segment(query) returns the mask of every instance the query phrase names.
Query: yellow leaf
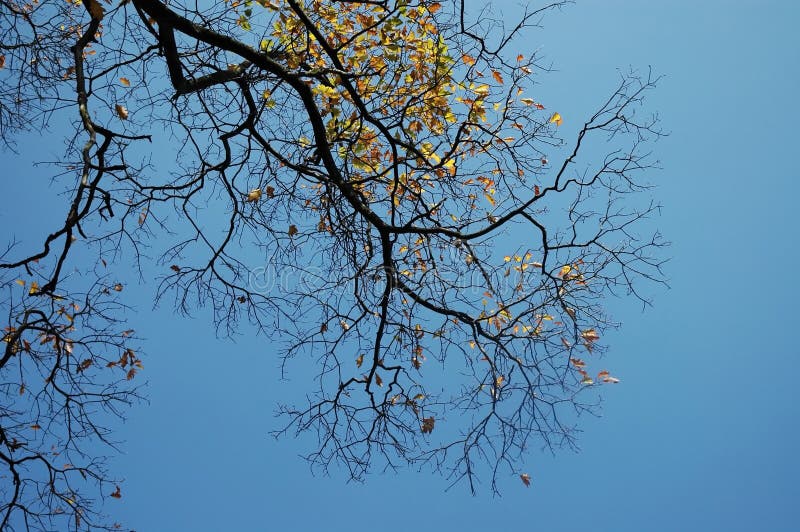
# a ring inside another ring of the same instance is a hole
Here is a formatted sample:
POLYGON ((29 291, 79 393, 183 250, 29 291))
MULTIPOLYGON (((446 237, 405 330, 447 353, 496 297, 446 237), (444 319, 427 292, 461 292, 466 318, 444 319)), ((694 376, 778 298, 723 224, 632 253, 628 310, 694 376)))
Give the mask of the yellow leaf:
POLYGON ((249 202, 256 202, 260 199, 262 194, 262 190, 259 188, 257 188, 252 190, 247 194, 246 201, 249 202))
POLYGON ((564 265, 559 272, 558 276, 563 278, 564 277, 573 269, 570 265, 564 265))
POLYGON ((127 78, 123 77, 120 77, 119 80, 122 85, 126 87, 130 87, 130 82, 127 78))
POLYGON ((129 119, 128 118, 128 110, 124 106, 120 104, 116 104, 115 108, 116 112, 120 119, 125 120, 129 119))
POLYGON ((560 114, 556 112, 552 116, 549 121, 550 123, 554 123, 558 126, 560 126, 563 122, 562 118, 560 114))
POLYGON ((24 280, 19 279, 15 281, 17 284, 24 287, 26 283, 25 282, 24 280))
POLYGON ((31 284, 29 291, 29 295, 34 295, 34 294, 38 293, 39 289, 38 283, 36 281, 32 281, 31 284))

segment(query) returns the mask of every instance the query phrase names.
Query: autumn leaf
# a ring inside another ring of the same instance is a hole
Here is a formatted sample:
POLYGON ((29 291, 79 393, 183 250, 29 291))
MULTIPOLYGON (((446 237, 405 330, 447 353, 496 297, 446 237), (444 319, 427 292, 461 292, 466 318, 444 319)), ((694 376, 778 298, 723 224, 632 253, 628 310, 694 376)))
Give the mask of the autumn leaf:
POLYGON ((21 384, 19 388, 19 395, 24 395, 26 388, 24 384, 21 384))
POLYGON ((126 107, 120 104, 116 104, 115 109, 117 114, 119 118, 123 120, 127 120, 128 118, 128 111, 126 107))
POLYGON ((91 358, 90 358, 83 360, 78 366, 76 372, 80 373, 81 372, 85 371, 87 369, 91 366, 93 362, 91 358))
POLYGON ((556 112, 552 116, 549 121, 550 123, 554 123, 557 125, 555 126, 560 126, 563 122, 562 118, 560 114, 556 112))
POLYGON ((570 265, 564 265, 560 270, 558 274, 558 276, 563 278, 568 274, 571 272, 572 268, 570 265))
POLYGON ((359 368, 362 366, 364 358, 364 354, 363 353, 359 355, 356 360, 357 367, 359 368))
POLYGON ((498 83, 503 84, 504 80, 502 76, 498 71, 494 70, 493 69, 492 74, 493 77, 498 83))
POLYGON ((375 381, 378 386, 382 386, 383 382, 382 379, 378 373, 375 373, 375 381))
POLYGON ((140 226, 144 224, 146 220, 148 212, 148 208, 143 208, 138 218, 138 225, 140 226))
POLYGON ((467 54, 463 54, 461 58, 462 62, 467 65, 470 66, 475 65, 476 61, 476 59, 471 56, 467 54))
POLYGON ((130 368, 132 369, 129 369, 126 375, 126 380, 132 380, 134 377, 136 373, 136 369, 134 368, 130 368))
POLYGON ((428 11, 432 14, 434 14, 440 10, 442 6, 440 2, 435 2, 433 3, 428 5, 428 11))
POLYGON ((113 286, 113 290, 119 292, 121 292, 123 289, 124 288, 122 284, 120 283, 118 283, 113 286))
POLYGON ((0 55, 0 69, 4 68, 6 59, 5 55, 1 54, 0 55))
POLYGON ((535 101, 531 98, 521 98, 520 101, 526 105, 530 106, 535 104, 535 101))
POLYGON ((37 423, 33 423, 35 424, 30 425, 30 428, 34 430, 34 431, 41 430, 41 426, 37 423))
POLYGON ((526 487, 530 487, 531 479, 529 475, 530 474, 524 473, 520 475, 521 482, 522 481, 526 487))
POLYGON ((262 194, 262 190, 259 188, 255 188, 248 193, 246 197, 246 201, 249 202, 256 202, 260 199, 262 194))
POLYGON ((39 290, 39 286, 37 282, 36 281, 32 281, 29 290, 29 295, 35 295, 39 290))
POLYGON ((429 417, 427 418, 423 418, 423 421, 421 429, 422 433, 432 433, 435 423, 435 417, 429 417))
POLYGON ((120 77, 119 80, 122 86, 123 85, 125 87, 130 87, 130 82, 127 78, 123 77, 120 77))
POLYGON ((121 491, 119 486, 116 486, 116 490, 112 493, 109 496, 117 499, 121 499, 121 491))
POLYGON ((291 224, 288 230, 288 235, 291 237, 298 233, 298 230, 296 226, 291 224))
POLYGON ((174 264, 170 266, 170 268, 171 270, 177 273, 179 273, 181 270, 180 266, 174 264))
POLYGON ((582 384, 587 385, 592 385, 594 382, 588 374, 584 374, 581 380, 581 382, 582 384))
POLYGON ((582 338, 588 342, 593 342, 599 340, 600 337, 596 330, 592 328, 586 330, 581 333, 582 338))

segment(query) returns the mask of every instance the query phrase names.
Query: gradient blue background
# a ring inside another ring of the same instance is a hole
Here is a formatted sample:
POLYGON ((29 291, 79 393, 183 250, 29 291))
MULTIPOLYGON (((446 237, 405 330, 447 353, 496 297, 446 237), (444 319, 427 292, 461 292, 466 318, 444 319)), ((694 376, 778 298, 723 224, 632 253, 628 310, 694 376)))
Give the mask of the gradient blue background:
MULTIPOLYGON (((798 283, 794 270, 798 262, 798 139, 800 80, 800 4, 789 1, 584 1, 546 18, 543 29, 529 30, 518 51, 539 49, 557 70, 543 79, 536 97, 564 115, 563 133, 568 136, 613 88, 619 69, 652 67, 665 77, 649 100, 648 108, 659 111, 671 135, 654 146, 664 169, 648 176, 660 186, 654 193, 664 206, 662 217, 652 222, 673 243, 666 271, 672 289, 654 291, 656 307, 645 311, 625 300, 611 300, 608 306, 624 328, 602 339, 612 346, 606 362, 624 382, 605 389, 603 418, 583 418, 580 454, 531 451, 526 468, 534 480, 527 490, 514 475, 501 482, 502 498, 492 497, 486 488, 473 498, 462 485, 445 492, 447 482, 427 472, 374 473, 365 484, 346 484, 342 473, 315 477, 297 455, 313 443, 309 438, 272 440, 274 402, 307 386, 307 382, 280 382, 273 350, 264 340, 246 333, 232 341, 219 341, 201 312, 194 320, 173 318, 169 306, 151 311, 152 286, 130 286, 141 314, 134 317, 138 332, 147 338, 145 363, 149 403, 135 408, 117 433, 126 453, 113 460, 113 472, 125 478, 120 501, 110 500, 109 511, 136 531, 334 530, 363 531, 493 530, 704 531, 796 530, 800 437, 798 395, 798 283)), ((0 226, 13 228, 19 238, 35 238, 50 229, 48 218, 64 219, 61 210, 33 212, 24 199, 43 186, 46 169, 30 170, 25 157, 59 152, 60 145, 23 142, 18 160, 7 154, 2 189, 22 200, 0 207, 0 226)), ((509 21, 519 11, 516 2, 498 2, 509 21)))

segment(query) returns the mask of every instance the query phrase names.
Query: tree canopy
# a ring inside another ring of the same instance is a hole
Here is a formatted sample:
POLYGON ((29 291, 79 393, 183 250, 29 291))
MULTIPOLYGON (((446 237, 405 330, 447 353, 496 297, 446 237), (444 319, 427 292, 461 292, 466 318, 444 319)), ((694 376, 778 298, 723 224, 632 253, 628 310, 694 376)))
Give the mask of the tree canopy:
POLYGON ((496 491, 499 476, 513 473, 527 486, 531 478, 520 463, 532 446, 573 446, 575 414, 596 408, 596 394, 587 390, 619 380, 600 363, 601 334, 613 324, 602 306, 610 294, 641 298, 641 282, 661 281, 660 235, 640 232, 641 221, 656 211, 642 174, 655 166, 648 143, 661 135, 656 116, 642 111, 643 97, 656 81, 649 73, 628 72, 569 141, 558 135, 563 122, 581 120, 538 99, 536 85, 547 68, 514 38, 562 2, 528 10, 509 28, 477 4, 423 0, 258 0, 191 3, 135 0, 104 4, 96 0, 0 0, 0 132, 8 150, 32 127, 69 131, 64 157, 52 167, 57 184, 69 192, 62 223, 39 241, 10 241, 0 254, 0 307, 4 323, 0 361, 0 479, 0 529, 118 528, 104 517, 100 499, 123 495, 91 442, 113 442, 108 426, 139 398, 140 341, 126 312, 127 265, 132 261, 161 301, 171 300, 180 314, 208 306, 221 337, 253 326, 274 349, 282 371, 291 375, 293 358, 313 358, 317 373, 302 402, 280 405, 275 434, 310 433, 316 442, 306 459, 323 470, 333 466, 360 480, 374 467, 427 466, 471 487, 482 478, 496 491))

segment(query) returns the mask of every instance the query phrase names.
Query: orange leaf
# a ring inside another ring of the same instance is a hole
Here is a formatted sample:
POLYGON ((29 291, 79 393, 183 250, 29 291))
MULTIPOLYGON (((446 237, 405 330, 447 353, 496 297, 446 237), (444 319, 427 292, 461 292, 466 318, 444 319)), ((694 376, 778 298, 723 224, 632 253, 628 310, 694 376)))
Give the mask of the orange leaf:
POLYGON ((428 11, 432 14, 434 14, 440 10, 442 6, 440 2, 435 2, 429 5, 428 6, 428 11))
POLYGON ((461 58, 462 62, 469 66, 471 66, 475 64, 476 63, 476 59, 471 56, 467 54, 463 54, 461 58))
POLYGON ((531 479, 529 475, 530 474, 524 473, 520 475, 520 478, 526 487, 530 487, 531 479))
POLYGON ((121 84, 125 87, 130 87, 130 82, 127 78, 123 77, 120 77, 119 80, 121 84))
POLYGON ((378 386, 382 386, 383 382, 379 374, 377 373, 375 373, 375 381, 378 386))
POLYGON ((535 106, 537 110, 544 110, 545 108, 545 106, 540 103, 536 103, 535 106))
POLYGON ((127 120, 129 115, 128 111, 125 106, 124 106, 120 104, 116 104, 115 108, 116 112, 120 119, 125 120, 127 120))
POLYGON ((560 114, 556 112, 552 116, 549 121, 550 123, 554 123, 558 126, 560 126, 563 122, 562 118, 560 114))
POLYGON ((493 70, 492 73, 493 77, 498 83, 503 84, 504 82, 504 80, 501 74, 497 71, 493 70))
POLYGON ((41 426, 37 423, 33 423, 35 424, 30 425, 30 428, 34 430, 40 430, 41 428, 41 426))
POLYGON ((123 285, 120 283, 118 283, 113 286, 113 290, 119 292, 121 292, 123 289, 123 285))

